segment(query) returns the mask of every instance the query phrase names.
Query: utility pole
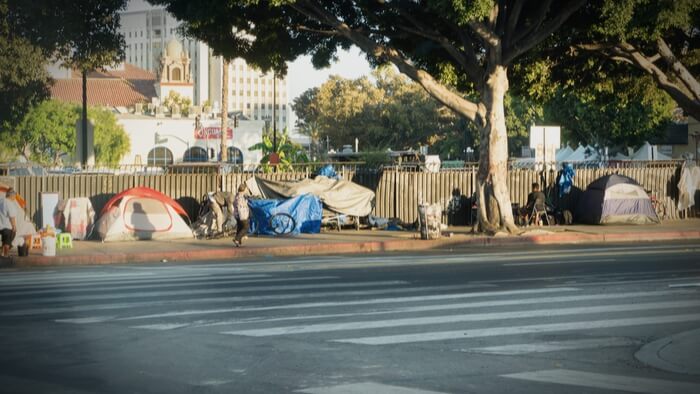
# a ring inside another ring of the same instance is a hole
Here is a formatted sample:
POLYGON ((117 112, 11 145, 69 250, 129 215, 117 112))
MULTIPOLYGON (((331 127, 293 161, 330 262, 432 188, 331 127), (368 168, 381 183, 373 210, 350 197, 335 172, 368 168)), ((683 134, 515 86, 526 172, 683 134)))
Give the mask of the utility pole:
POLYGON ((277 107, 276 100, 276 73, 277 72, 273 71, 273 113, 272 111, 273 119, 273 152, 277 153, 277 144, 276 123, 276 105, 277 107))
POLYGON ((227 135, 228 113, 228 84, 229 80, 228 76, 229 66, 229 61, 223 56, 222 84, 222 98, 221 121, 221 147, 220 162, 224 163, 227 162, 228 157, 227 146, 227 135))

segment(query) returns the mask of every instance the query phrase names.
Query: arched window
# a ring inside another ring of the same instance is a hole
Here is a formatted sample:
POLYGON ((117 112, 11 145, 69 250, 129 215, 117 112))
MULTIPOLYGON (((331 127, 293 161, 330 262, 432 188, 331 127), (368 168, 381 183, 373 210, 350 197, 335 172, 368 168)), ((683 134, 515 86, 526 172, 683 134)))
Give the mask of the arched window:
POLYGON ((243 164, 243 156, 242 152, 239 148, 233 147, 228 147, 227 150, 227 156, 228 163, 237 164, 243 164))
POLYGON ((147 160, 148 166, 167 166, 173 164, 173 155, 171 151, 167 148, 162 146, 157 146, 149 151, 147 160))
POLYGON ((178 68, 174 68, 172 69, 171 80, 174 81, 180 81, 181 79, 181 70, 178 68))
POLYGON ((207 151, 203 148, 194 146, 188 149, 185 153, 183 160, 185 162, 207 162, 208 160, 207 151))

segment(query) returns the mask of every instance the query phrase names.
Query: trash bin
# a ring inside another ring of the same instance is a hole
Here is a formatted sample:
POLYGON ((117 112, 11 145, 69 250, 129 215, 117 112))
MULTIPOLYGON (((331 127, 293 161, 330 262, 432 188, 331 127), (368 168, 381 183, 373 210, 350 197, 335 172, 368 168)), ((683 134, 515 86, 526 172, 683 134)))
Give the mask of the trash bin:
POLYGON ((43 256, 47 256, 52 257, 56 255, 56 238, 54 237, 43 237, 42 240, 42 251, 43 256))
POLYGON ((425 204, 419 204, 418 208, 421 239, 427 240, 432 239, 439 239, 441 236, 441 226, 442 208, 440 204, 435 204, 431 205, 425 204))
POLYGON ((25 243, 21 245, 18 245, 18 256, 23 257, 24 257, 28 256, 29 252, 29 245, 26 243, 25 243))

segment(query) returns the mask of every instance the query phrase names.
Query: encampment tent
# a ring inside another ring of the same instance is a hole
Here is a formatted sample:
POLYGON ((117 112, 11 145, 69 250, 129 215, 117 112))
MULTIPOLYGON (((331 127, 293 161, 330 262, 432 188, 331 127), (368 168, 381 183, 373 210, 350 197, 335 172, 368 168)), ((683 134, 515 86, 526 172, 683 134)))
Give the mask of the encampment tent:
POLYGON ((317 176, 313 179, 305 179, 297 181, 276 181, 264 179, 257 176, 249 179, 246 183, 253 196, 258 196, 268 199, 278 199, 289 198, 305 194, 312 194, 318 197, 327 209, 335 212, 347 215, 364 217, 371 213, 375 196, 373 191, 358 184, 340 179, 331 179, 324 176, 317 176))
POLYGON ((187 216, 185 211, 180 204, 161 193, 152 189, 144 187, 136 187, 122 192, 110 199, 101 211, 100 217, 95 225, 100 238, 104 241, 149 240, 164 240, 186 238, 193 238, 193 233, 182 216, 187 216))
POLYGON ((654 210, 649 197, 645 190, 633 179, 625 176, 613 174, 604 176, 590 183, 584 193, 580 196, 576 212, 576 221, 591 224, 644 224, 659 223, 659 219, 654 210))

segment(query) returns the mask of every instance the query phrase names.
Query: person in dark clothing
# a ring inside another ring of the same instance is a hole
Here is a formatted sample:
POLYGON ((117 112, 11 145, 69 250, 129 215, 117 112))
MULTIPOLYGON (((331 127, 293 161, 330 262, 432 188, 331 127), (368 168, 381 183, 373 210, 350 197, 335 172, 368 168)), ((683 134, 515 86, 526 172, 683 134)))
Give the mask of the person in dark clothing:
POLYGON ((248 205, 248 200, 245 194, 247 187, 245 184, 241 184, 238 189, 238 192, 233 200, 234 213, 237 223, 237 231, 233 241, 236 246, 241 247, 243 238, 247 234, 249 227, 249 217, 250 213, 248 205))
POLYGON ((545 206, 546 198, 544 193, 540 189, 540 185, 536 182, 532 184, 532 192, 528 194, 526 206, 524 208, 524 212, 520 213, 526 216, 526 223, 529 223, 531 219, 530 215, 532 214, 534 208, 536 207, 538 211, 545 211, 545 206))

